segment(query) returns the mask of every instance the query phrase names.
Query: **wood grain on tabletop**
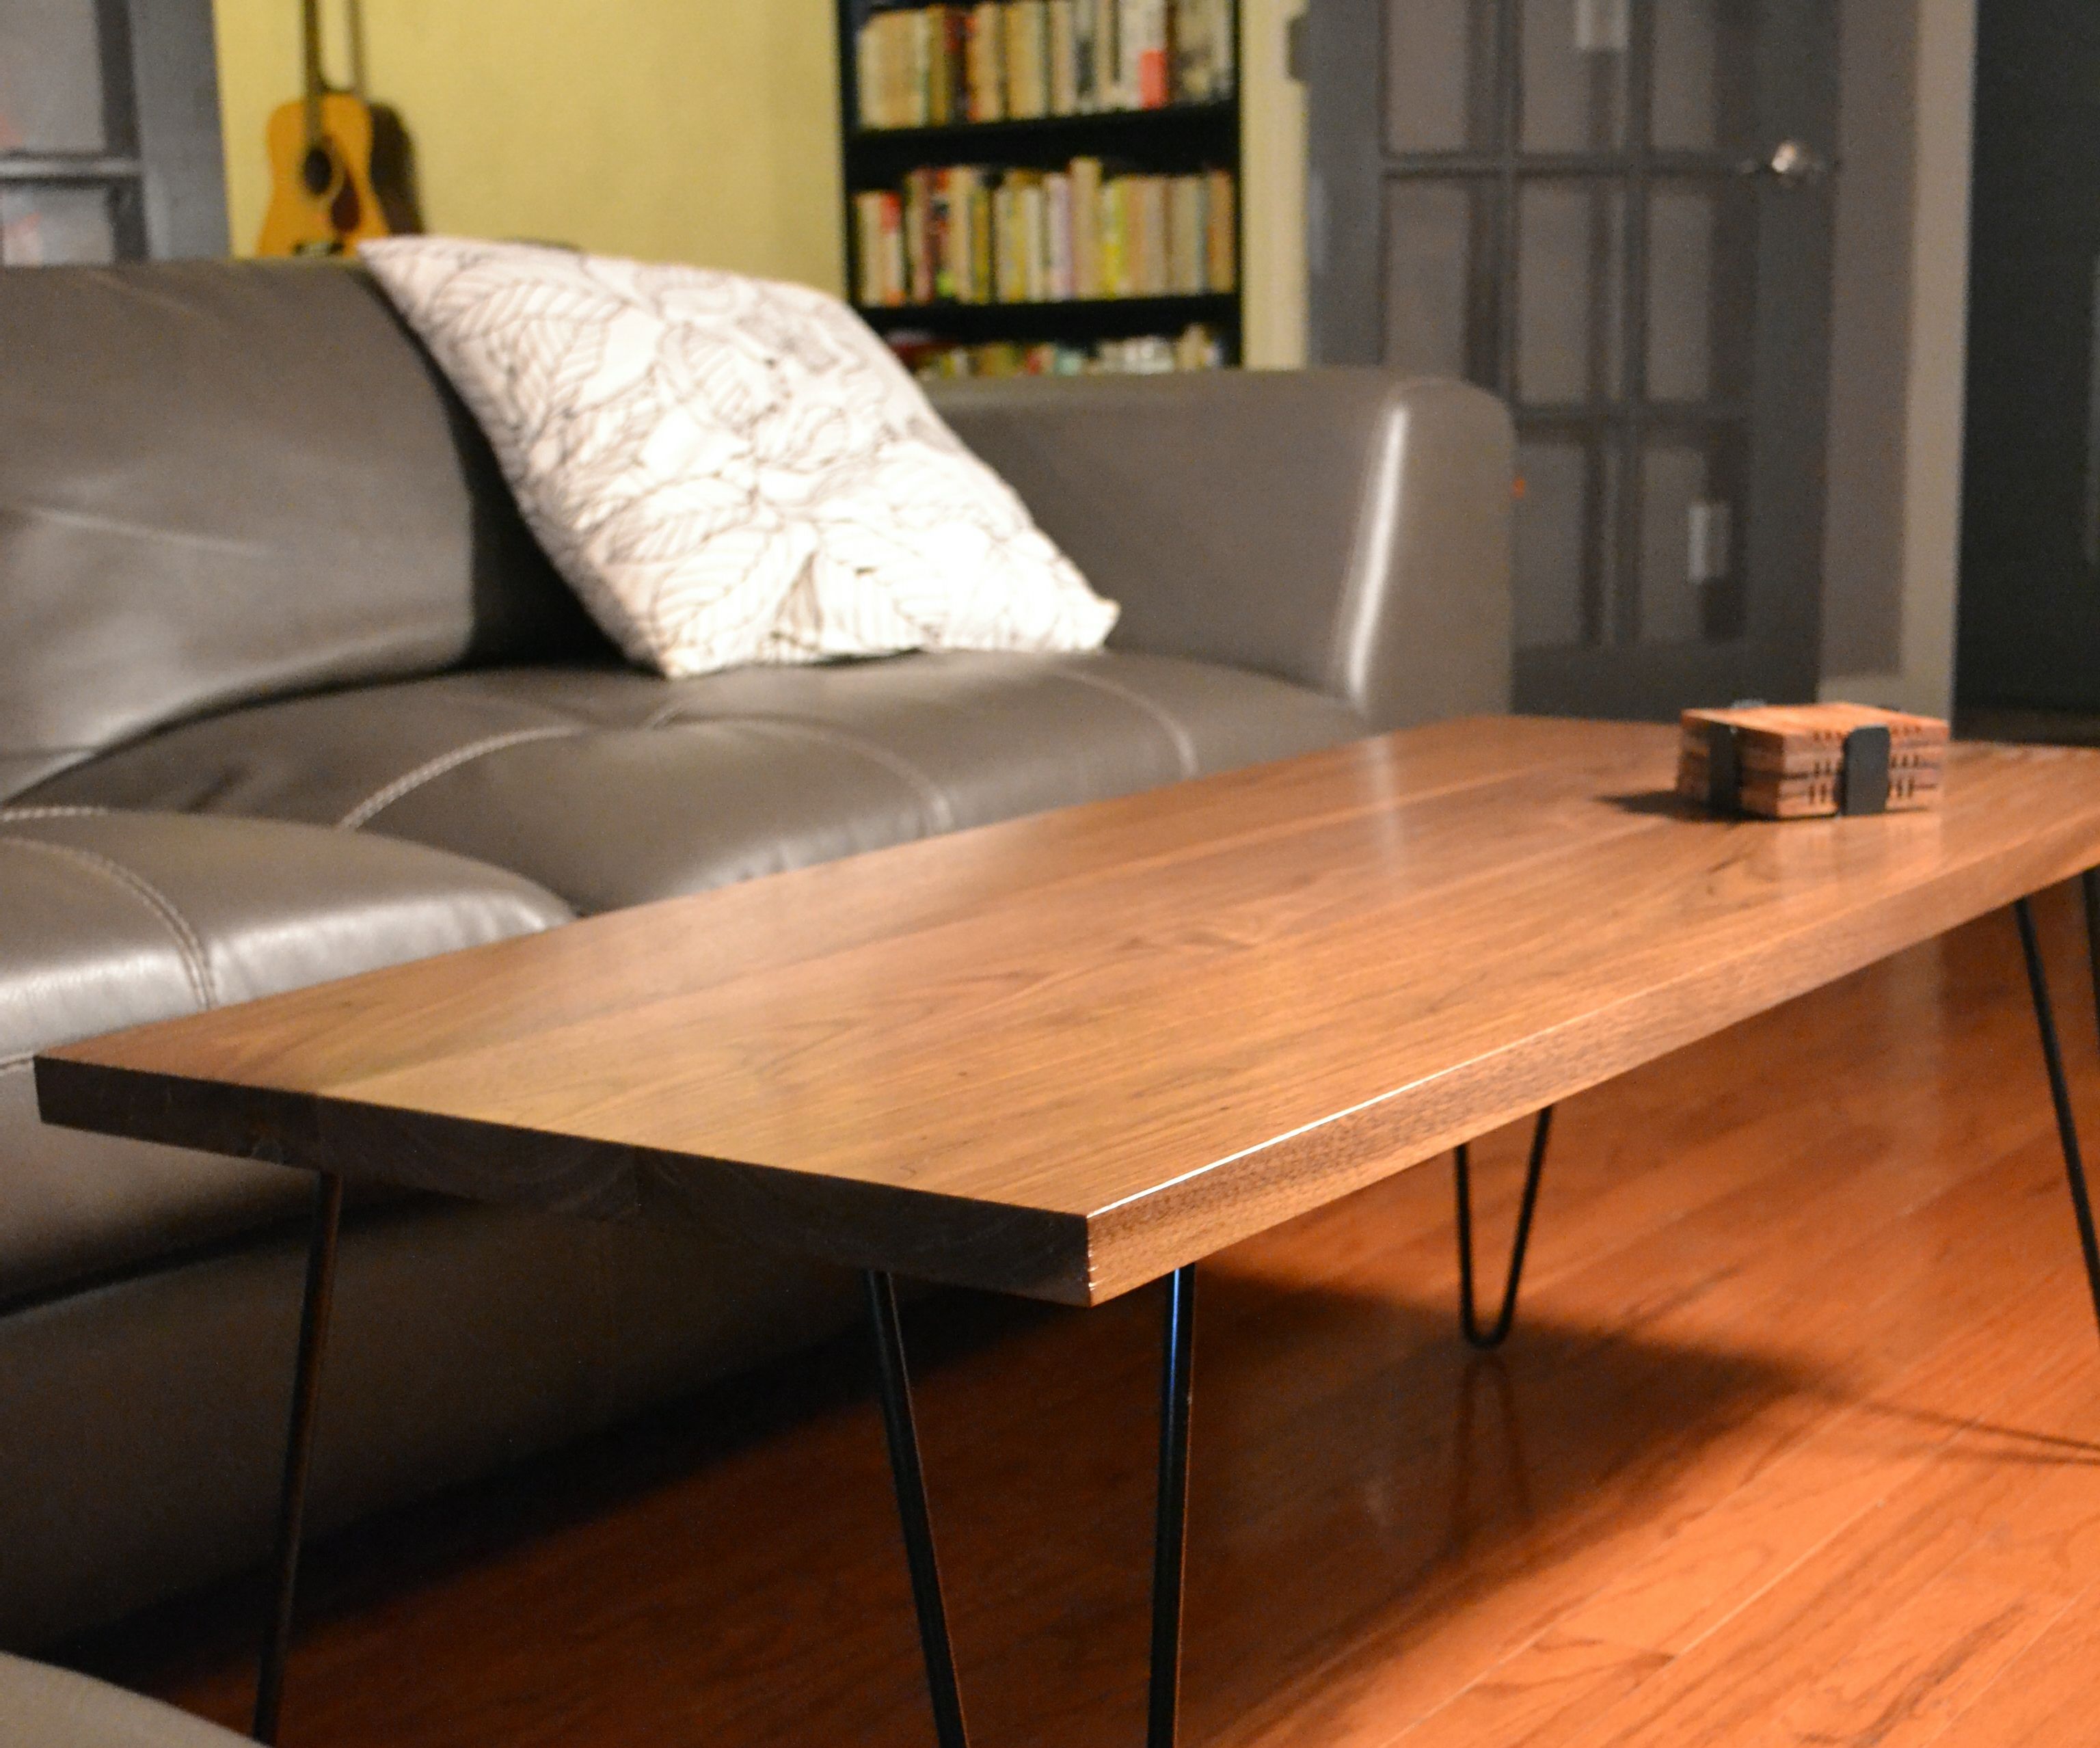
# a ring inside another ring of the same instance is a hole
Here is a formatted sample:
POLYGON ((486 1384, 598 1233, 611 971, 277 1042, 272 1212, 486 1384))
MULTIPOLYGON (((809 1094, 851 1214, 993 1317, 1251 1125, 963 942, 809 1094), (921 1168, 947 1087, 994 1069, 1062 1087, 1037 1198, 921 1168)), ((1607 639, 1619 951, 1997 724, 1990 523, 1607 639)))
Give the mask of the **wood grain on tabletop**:
MULTIPOLYGON (((1403 1172, 1216 1256, 1199 1293, 1184 1702, 1191 1748, 2088 1748, 2100 1627, 2100 1358, 2013 926, 1994 915, 1573 1098, 1557 1124, 1517 1330, 1500 1353, 1475 1357, 1458 1340, 1449 1168, 1403 1172)), ((921 1748, 929 1726, 863 1331, 794 1357, 642 1424, 364 1526, 314 1549, 285 1723, 300 1748, 596 1748, 704 1738, 714 1748, 821 1741, 921 1748)), ((1159 1298, 1144 1292, 1085 1314, 951 1295, 907 1307, 917 1406, 974 1737, 1015 1748, 1141 1740, 1158 1378, 1159 1298)), ((245 1717, 258 1590, 234 1585, 68 1654, 102 1674, 238 1725, 245 1717)), ((2075 893, 2058 888, 2039 906, 2077 1108, 2100 1112, 2100 1069, 2075 893)), ((1500 1258, 1521 1176, 1524 1133, 1489 1137, 1475 1163, 1483 1252, 1500 1258)))
POLYGON ((1949 753, 1944 806, 1930 814, 1778 823, 1700 819, 1670 800, 1677 736, 1665 727, 1497 718, 1437 725, 1218 777, 920 843, 68 1048, 39 1061, 39 1093, 55 1121, 607 1216, 672 1212, 831 1259, 1073 1302, 1098 1301, 2100 861, 2100 753, 1963 745, 1949 753))

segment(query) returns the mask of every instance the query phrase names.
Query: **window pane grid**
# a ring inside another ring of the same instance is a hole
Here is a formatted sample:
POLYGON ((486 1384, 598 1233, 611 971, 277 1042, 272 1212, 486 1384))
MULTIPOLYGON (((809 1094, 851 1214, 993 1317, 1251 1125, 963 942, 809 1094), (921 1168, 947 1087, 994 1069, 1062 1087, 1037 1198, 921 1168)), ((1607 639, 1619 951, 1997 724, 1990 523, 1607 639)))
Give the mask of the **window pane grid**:
POLYGON ((1386 224, 1385 335, 1390 361, 1463 375, 1511 402, 1528 474, 1519 607, 1524 646, 1620 647, 1706 642, 1740 634, 1740 588, 1728 541, 1710 533, 1740 522, 1755 211, 1740 177, 1749 82, 1741 71, 1750 0, 1388 0, 1383 176, 1386 224))
POLYGON ((133 73, 132 6, 140 0, 0 0, 0 267, 104 262, 142 257, 147 253, 145 172, 133 73))
POLYGON ((143 254, 142 184, 136 176, 77 179, 0 180, 0 268, 67 264, 105 264, 143 254))
POLYGON ((98 156, 75 157, 20 153, 0 153, 0 186, 29 184, 43 186, 65 184, 117 186, 138 184, 143 180, 143 167, 134 158, 98 156))

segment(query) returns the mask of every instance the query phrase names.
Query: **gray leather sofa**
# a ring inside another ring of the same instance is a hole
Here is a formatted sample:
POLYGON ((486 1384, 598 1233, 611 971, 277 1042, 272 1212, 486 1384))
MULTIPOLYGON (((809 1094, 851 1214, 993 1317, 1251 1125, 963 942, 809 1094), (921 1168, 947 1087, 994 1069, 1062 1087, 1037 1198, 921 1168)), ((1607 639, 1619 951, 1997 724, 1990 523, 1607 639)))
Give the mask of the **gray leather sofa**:
POLYGON ((66 1671, 0 1654, 0 1741, 11 1748, 235 1748, 247 1740, 174 1708, 66 1671))
MULTIPOLYGON (((1124 615, 1110 651, 1087 657, 930 656, 668 682, 622 668, 526 536, 477 432, 367 281, 340 268, 215 264, 0 271, 0 1644, 43 1644, 260 1558, 288 1392, 307 1184, 293 1173, 42 1128, 33 1114, 28 1057, 58 1041, 819 859, 1278 756, 1412 721, 1507 704, 1511 439, 1501 408, 1471 389, 1364 372, 957 385, 941 406, 1124 615)), ((838 1328, 852 1313, 849 1283, 831 1273, 668 1231, 610 1229, 406 1198, 357 1207, 346 1234, 315 1485, 318 1528, 478 1473, 838 1328)))

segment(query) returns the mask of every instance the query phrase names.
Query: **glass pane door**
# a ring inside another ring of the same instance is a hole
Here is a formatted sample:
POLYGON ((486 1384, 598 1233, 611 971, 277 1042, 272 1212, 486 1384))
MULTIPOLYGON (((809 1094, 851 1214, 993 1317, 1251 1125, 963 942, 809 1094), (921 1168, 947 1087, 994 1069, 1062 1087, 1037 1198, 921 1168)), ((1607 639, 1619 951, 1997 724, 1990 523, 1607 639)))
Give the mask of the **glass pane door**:
POLYGON ((105 121, 100 22, 96 7, 85 0, 7 0, 0 7, 0 152, 25 151, 43 153, 101 152, 109 143, 105 121))
MULTIPOLYGON (((106 263, 146 253, 145 192, 148 166, 141 156, 131 9, 134 0, 0 0, 0 267, 106 263)), ((193 0, 156 0, 157 27, 181 23, 193 0)))
POLYGON ((1518 701, 1525 707, 1652 714, 1745 693, 1807 696, 1815 682, 1829 200, 1814 150, 1807 174, 1780 176, 1768 168, 1782 139, 1828 143, 1835 123, 1834 9, 1824 0, 1314 0, 1312 29, 1330 33, 1312 59, 1315 200, 1326 236, 1345 238, 1315 263, 1315 351, 1333 362, 1364 355, 1404 369, 1462 375, 1506 398, 1518 422, 1522 480, 1517 549, 1518 701), (1349 97, 1321 87, 1350 77, 1349 30, 1382 32, 1375 98, 1375 163, 1358 172, 1329 130, 1359 127, 1349 97), (1365 201, 1376 252, 1353 290, 1343 256, 1357 214, 1331 210, 1321 170, 1340 162, 1343 198, 1365 201), (1358 294, 1376 298, 1378 319, 1352 324, 1343 303, 1358 294), (1340 343, 1321 348, 1322 320, 1340 343))

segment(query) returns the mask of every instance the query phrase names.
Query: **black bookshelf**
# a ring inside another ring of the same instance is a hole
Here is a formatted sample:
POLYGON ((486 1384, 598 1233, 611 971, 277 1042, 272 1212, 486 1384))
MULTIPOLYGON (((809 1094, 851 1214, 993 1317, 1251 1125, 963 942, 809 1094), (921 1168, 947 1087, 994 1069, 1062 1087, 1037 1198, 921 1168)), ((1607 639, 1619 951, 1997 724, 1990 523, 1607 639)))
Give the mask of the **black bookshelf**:
POLYGON ((1097 157, 1113 170, 1174 174, 1225 168, 1234 179, 1234 292, 1031 302, 966 302, 855 307, 877 333, 931 337, 968 344, 992 342, 1084 343, 1151 334, 1174 336, 1192 324, 1207 324, 1220 335, 1229 364, 1243 360, 1244 218, 1240 78, 1245 61, 1236 0, 1230 11, 1236 45, 1234 95, 1222 99, 995 121, 894 128, 860 126, 856 51, 860 27, 876 11, 916 9, 911 0, 836 0, 845 251, 849 296, 861 284, 853 197, 863 192, 895 190, 911 171, 921 166, 960 164, 1052 170, 1083 155, 1097 157))
POLYGON ((1023 168, 1057 168, 1079 154, 1130 160, 1148 169, 1176 171, 1216 166, 1239 157, 1239 105, 1237 98, 1147 109, 1111 110, 1063 116, 920 127, 852 130, 847 149, 878 171, 893 157, 898 174, 927 161, 974 161, 977 153, 1023 168))
POLYGON ((1192 324, 1203 323, 1237 337, 1238 298, 1235 293, 1024 302, 964 302, 855 307, 879 333, 929 333, 968 342, 1012 339, 1079 342, 1154 333, 1172 336, 1192 324))

